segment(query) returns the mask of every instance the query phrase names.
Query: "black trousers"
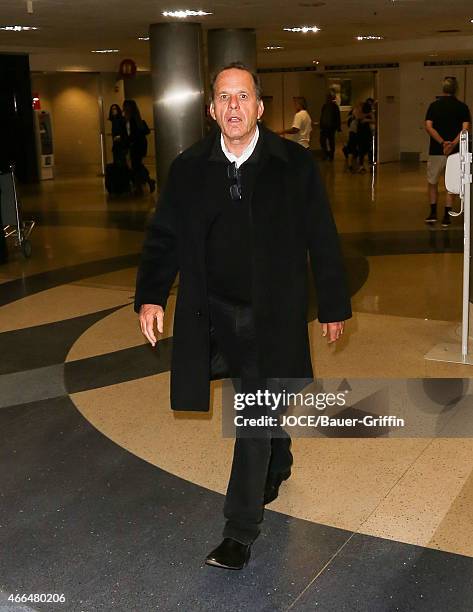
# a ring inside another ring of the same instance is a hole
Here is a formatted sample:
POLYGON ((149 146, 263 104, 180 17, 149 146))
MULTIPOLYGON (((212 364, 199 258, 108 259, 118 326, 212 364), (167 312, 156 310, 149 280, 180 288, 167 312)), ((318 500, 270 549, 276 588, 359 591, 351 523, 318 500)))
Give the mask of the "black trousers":
POLYGON ((130 162, 132 174, 132 179, 135 187, 141 186, 150 181, 150 177, 148 169, 144 166, 143 161, 144 156, 141 151, 137 151, 131 147, 130 150, 130 162))
POLYGON ((127 164, 127 150, 121 143, 117 142, 113 144, 112 149, 113 162, 115 165, 124 166, 127 164))
MULTIPOLYGON (((224 506, 224 514, 226 521, 222 537, 229 537, 245 544, 251 543, 259 534, 264 511, 264 490, 268 474, 283 472, 291 465, 292 457, 289 449, 290 437, 282 428, 257 428, 257 437, 252 437, 250 433, 237 427, 231 471, 224 506)), ((237 304, 213 295, 209 295, 210 325, 211 341, 221 354, 227 365, 237 391, 244 393, 255 393, 266 388, 266 380, 258 373, 257 350, 254 319, 251 306, 244 304, 237 304)), ((249 406, 242 411, 242 416, 256 416, 249 406)))
POLYGON ((335 130, 331 129, 326 129, 320 128, 320 145, 326 159, 328 158, 333 160, 335 152, 335 130), (327 148, 327 142, 329 146, 327 148))

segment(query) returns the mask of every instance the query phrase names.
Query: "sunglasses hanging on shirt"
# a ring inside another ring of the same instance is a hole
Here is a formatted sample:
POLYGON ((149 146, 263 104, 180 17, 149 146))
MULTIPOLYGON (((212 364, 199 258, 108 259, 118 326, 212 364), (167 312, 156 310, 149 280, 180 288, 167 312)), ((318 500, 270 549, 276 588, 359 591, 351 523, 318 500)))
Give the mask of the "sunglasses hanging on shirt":
POLYGON ((230 186, 230 194, 232 201, 237 201, 241 200, 242 196, 241 177, 241 170, 237 167, 235 161, 227 166, 227 177, 233 182, 230 186))

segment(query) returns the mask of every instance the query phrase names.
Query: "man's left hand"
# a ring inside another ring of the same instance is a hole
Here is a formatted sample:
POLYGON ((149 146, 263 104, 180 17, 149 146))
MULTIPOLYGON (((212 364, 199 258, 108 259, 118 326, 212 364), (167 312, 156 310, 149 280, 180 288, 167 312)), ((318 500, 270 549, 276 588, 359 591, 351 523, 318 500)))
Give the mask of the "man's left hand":
POLYGON ((322 323, 322 334, 324 337, 328 336, 328 344, 335 342, 343 335, 345 322, 344 321, 340 322, 322 323))

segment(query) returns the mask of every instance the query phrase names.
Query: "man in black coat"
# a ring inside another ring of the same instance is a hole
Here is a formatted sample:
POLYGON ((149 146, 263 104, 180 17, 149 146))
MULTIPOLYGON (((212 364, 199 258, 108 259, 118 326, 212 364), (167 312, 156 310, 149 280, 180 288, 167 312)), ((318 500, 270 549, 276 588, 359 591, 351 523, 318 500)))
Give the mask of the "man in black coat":
MULTIPOLYGON (((157 341, 154 323, 162 334, 164 311, 171 287, 179 271, 179 288, 175 312, 171 372, 171 406, 173 410, 209 411, 210 380, 224 374, 232 377, 243 393, 264 389, 268 380, 309 379, 313 377, 307 326, 307 255, 309 251, 318 299, 318 318, 330 343, 339 339, 351 310, 335 224, 321 179, 311 154, 298 144, 284 140, 257 124, 264 110, 258 76, 242 64, 232 64, 220 70, 212 81, 211 114, 220 128, 175 158, 154 216, 149 227, 138 272, 135 301, 142 332, 154 347, 157 341)), ((280 484, 291 475, 290 437, 279 427, 276 432, 263 428, 253 435, 237 434, 231 474, 224 506, 225 523, 223 542, 205 558, 207 564, 230 569, 240 569, 248 562, 252 542, 258 536, 265 506, 277 497, 280 484)))
POLYGON ((331 93, 326 96, 326 101, 322 107, 320 119, 320 143, 323 154, 325 160, 333 161, 335 152, 335 133, 341 131, 341 119, 339 107, 331 93))

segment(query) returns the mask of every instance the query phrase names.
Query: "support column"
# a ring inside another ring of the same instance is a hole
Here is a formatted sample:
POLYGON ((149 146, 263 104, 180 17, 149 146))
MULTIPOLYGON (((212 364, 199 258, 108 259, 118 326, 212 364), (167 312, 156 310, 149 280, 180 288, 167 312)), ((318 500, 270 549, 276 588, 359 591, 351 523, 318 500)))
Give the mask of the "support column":
POLYGON ((156 168, 158 183, 162 187, 172 161, 177 155, 203 137, 204 133, 204 85, 202 55, 202 34, 201 25, 196 23, 159 23, 150 25, 150 47, 153 96, 153 108, 155 132, 156 168))
POLYGON ((256 50, 256 33, 255 29, 243 28, 241 29, 213 29, 208 31, 208 60, 209 72, 211 76, 219 68, 233 62, 242 62, 252 69, 256 70, 257 57, 256 50))

